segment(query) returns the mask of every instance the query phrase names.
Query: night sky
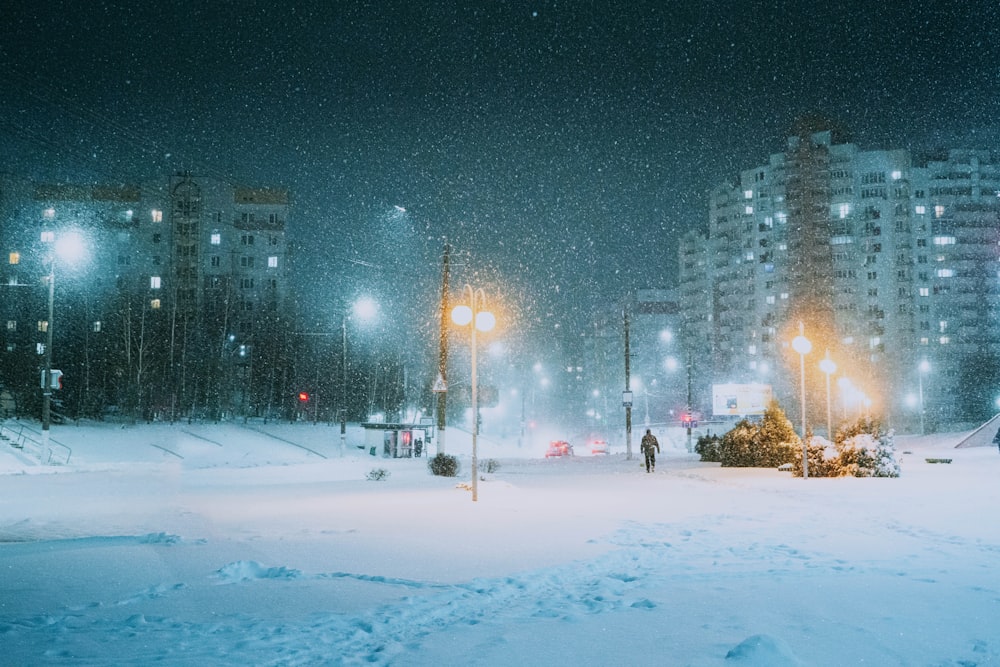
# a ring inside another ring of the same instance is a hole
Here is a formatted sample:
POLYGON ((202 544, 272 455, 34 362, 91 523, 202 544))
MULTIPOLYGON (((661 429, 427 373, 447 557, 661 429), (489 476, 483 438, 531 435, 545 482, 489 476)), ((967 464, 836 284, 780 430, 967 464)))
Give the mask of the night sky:
POLYGON ((296 250, 297 284, 324 287, 303 300, 308 308, 366 288, 383 292, 391 309, 437 297, 443 238, 457 250, 455 281, 481 280, 499 290, 539 329, 580 327, 623 301, 630 289, 673 285, 677 233, 706 224, 708 190, 783 148, 787 129, 804 113, 819 113, 843 125, 863 148, 1000 147, 1000 11, 996 2, 643 2, 423 2, 412 0, 373 2, 135 2, 6 0, 0 12, 0 169, 43 179, 134 181, 182 170, 252 184, 289 186, 296 203, 288 234, 296 250), (406 276, 406 287, 392 300, 391 282, 406 276))

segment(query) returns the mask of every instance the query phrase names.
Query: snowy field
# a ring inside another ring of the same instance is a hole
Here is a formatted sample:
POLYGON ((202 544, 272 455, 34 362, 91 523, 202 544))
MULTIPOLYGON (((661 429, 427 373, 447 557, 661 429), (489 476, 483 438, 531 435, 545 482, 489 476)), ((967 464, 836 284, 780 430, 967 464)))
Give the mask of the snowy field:
POLYGON ((621 455, 550 460, 512 445, 485 444, 479 456, 499 459, 502 467, 479 482, 479 502, 470 501, 468 439, 449 429, 448 451, 464 458, 459 478, 433 477, 422 459, 383 460, 355 447, 339 457, 337 427, 304 425, 179 425, 53 427, 52 436, 73 450, 68 465, 39 466, 4 442, 0 448, 0 663, 7 666, 64 665, 830 665, 1000 666, 1000 455, 995 447, 953 448, 963 434, 896 439, 903 465, 900 479, 797 479, 770 469, 723 469, 676 448, 663 452, 655 475, 621 455), (366 479, 376 467, 390 472, 382 482, 366 479))

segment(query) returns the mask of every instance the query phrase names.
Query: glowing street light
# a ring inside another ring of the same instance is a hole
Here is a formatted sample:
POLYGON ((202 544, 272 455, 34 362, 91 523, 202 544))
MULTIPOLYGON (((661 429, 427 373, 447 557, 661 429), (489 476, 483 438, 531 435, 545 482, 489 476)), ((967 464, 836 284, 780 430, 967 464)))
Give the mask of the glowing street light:
POLYGON ((378 308, 377 303, 369 297, 362 297, 353 303, 349 310, 345 308, 342 318, 342 353, 341 398, 342 406, 340 410, 340 455, 344 456, 346 452, 347 389, 347 377, 348 373, 347 358, 347 323, 350 313, 362 321, 371 320, 376 315, 378 308))
POLYGON ((805 380, 805 368, 804 357, 812 350, 812 344, 804 335, 804 325, 800 320, 799 325, 799 335, 792 340, 792 349, 800 355, 800 398, 801 420, 801 434, 803 450, 803 477, 808 479, 808 451, 806 431, 806 403, 805 380))
POLYGON ((827 425, 827 437, 832 441, 833 436, 832 425, 831 407, 830 376, 836 371, 836 364, 830 358, 828 349, 825 358, 820 362, 819 367, 822 372, 826 375, 827 425))
POLYGON ((925 435, 925 410, 923 386, 923 376, 930 371, 930 364, 925 358, 918 364, 918 385, 919 389, 918 396, 920 416, 920 431, 921 435, 925 435))
POLYGON ((474 289, 467 283, 463 289, 463 296, 468 296, 469 305, 462 304, 455 307, 452 312, 452 319, 454 323, 460 326, 470 325, 471 337, 471 392, 472 414, 472 499, 475 503, 478 499, 478 471, 477 450, 478 428, 478 390, 477 367, 477 330, 487 332, 493 329, 496 323, 495 316, 490 312, 482 309, 486 303, 485 295, 482 289, 474 289))
POLYGON ((46 341, 44 353, 44 372, 41 380, 42 388, 42 458, 43 462, 49 457, 49 441, 51 418, 51 398, 54 384, 58 386, 53 380, 52 360, 54 309, 54 292, 56 259, 60 259, 69 264, 79 262, 86 254, 86 246, 83 236, 77 232, 71 231, 61 235, 57 240, 52 233, 43 233, 43 240, 53 244, 48 259, 49 270, 47 275, 48 297, 48 311, 46 325, 46 341))

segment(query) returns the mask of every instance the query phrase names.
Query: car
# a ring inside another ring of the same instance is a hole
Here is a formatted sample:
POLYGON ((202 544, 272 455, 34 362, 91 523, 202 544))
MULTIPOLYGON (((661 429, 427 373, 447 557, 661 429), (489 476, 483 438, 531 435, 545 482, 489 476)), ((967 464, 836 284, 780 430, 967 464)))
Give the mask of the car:
POLYGON ((609 446, 607 442, 602 440, 596 440, 591 443, 591 455, 609 455, 609 446))
POLYGON ((547 458, 570 456, 574 456, 573 447, 568 442, 557 440, 549 443, 545 456, 547 458))

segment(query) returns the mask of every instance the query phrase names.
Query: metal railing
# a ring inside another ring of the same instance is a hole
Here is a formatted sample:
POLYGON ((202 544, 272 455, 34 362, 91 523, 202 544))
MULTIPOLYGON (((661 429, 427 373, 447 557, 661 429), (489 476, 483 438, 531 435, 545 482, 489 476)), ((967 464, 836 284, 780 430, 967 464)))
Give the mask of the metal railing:
POLYGON ((9 424, 5 422, 0 422, 0 442, 5 442, 12 446, 37 459, 44 465, 67 465, 71 459, 72 451, 70 447, 49 437, 47 449, 43 443, 41 433, 20 422, 9 424))

